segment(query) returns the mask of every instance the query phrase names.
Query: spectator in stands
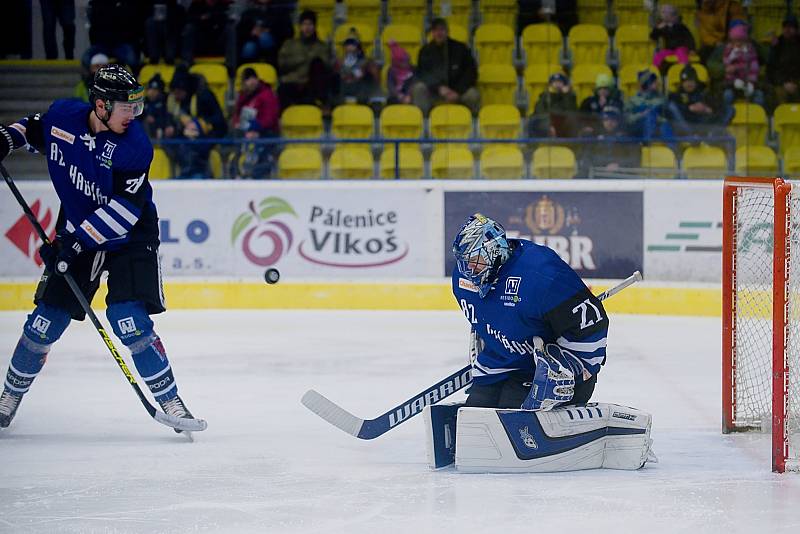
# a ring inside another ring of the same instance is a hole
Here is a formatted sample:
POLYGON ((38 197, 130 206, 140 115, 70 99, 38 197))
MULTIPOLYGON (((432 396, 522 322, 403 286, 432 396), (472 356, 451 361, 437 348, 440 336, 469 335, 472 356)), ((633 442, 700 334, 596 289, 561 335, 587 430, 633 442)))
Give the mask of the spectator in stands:
POLYGON ((798 20, 796 16, 790 15, 783 21, 782 34, 773 38, 772 45, 770 49, 767 67, 767 78, 774 88, 777 104, 800 102, 800 36, 798 32, 798 20))
POLYGON ((696 70, 692 65, 686 65, 681 71, 678 91, 670 94, 668 104, 669 114, 675 122, 677 133, 682 136, 688 136, 700 134, 706 134, 723 135, 725 127, 733 117, 734 111, 732 106, 724 104, 717 107, 707 90, 705 84, 700 81, 696 70))
POLYGON ((596 78, 595 88, 592 95, 588 97, 582 102, 580 108, 582 125, 581 134, 587 135, 600 130, 601 122, 601 114, 603 109, 609 106, 621 111, 624 106, 623 97, 622 93, 617 89, 613 77, 605 73, 599 73, 596 78))
POLYGON ((88 102, 89 100, 89 89, 93 82, 95 73, 102 67, 109 64, 109 58, 105 54, 100 53, 93 55, 90 61, 90 65, 88 69, 83 69, 81 79, 76 86, 73 92, 73 97, 88 102))
POLYGON ((550 22, 558 25, 563 34, 567 35, 572 26, 578 23, 577 0, 517 0, 517 35, 520 35, 526 26, 533 24, 550 22))
POLYGON ((193 63, 195 56, 224 56, 226 52, 226 44, 229 36, 228 29, 228 11, 230 0, 193 0, 187 11, 186 22, 182 34, 181 54, 183 61, 189 64, 193 63))
POLYGON ((631 135, 648 140, 655 138, 660 138, 670 141, 674 139, 672 128, 666 117, 666 100, 661 92, 657 75, 649 70, 642 70, 638 74, 639 91, 626 102, 624 113, 627 120, 626 128, 631 135))
POLYGON ((649 36, 659 45, 653 59, 653 64, 660 70, 667 57, 674 55, 680 64, 689 64, 689 53, 695 50, 694 38, 689 29, 682 21, 677 9, 672 4, 659 4, 659 21, 649 36))
POLYGON ((59 55, 56 39, 56 21, 62 26, 64 58, 70 60, 74 58, 75 38, 76 29, 75 24, 75 0, 40 0, 42 17, 43 34, 46 59, 58 59, 59 55))
POLYGON ((365 104, 369 102, 371 98, 377 95, 381 91, 378 84, 379 78, 379 71, 375 63, 366 57, 356 29, 352 28, 343 43, 344 51, 344 56, 336 62, 335 71, 339 77, 339 90, 336 99, 336 105, 347 102, 365 104))
POLYGON ((726 38, 729 23, 733 20, 738 19, 744 20, 746 15, 740 1, 736 0, 698 0, 698 9, 696 13, 696 20, 700 43, 699 54, 702 62, 706 63, 713 50, 723 44, 726 38))
MULTIPOLYGON (((182 65, 177 68, 170 84, 170 93, 167 100, 167 107, 176 124, 176 137, 192 141, 225 136, 227 129, 223 113, 214 95, 207 87, 203 78, 192 74, 182 65)), ((179 147, 173 159, 181 170, 178 178, 204 178, 208 176, 208 161, 211 145, 206 143, 191 143, 179 147)))
MULTIPOLYGON (((247 68, 242 71, 241 90, 237 99, 232 121, 232 128, 236 136, 248 140, 254 140, 267 137, 276 137, 279 133, 279 120, 280 106, 277 98, 269 84, 259 79, 253 68, 247 68)), ((232 176, 236 178, 258 178, 270 176, 274 161, 274 145, 247 143, 242 143, 233 158, 232 176)))
POLYGON ((167 64, 174 64, 178 50, 179 41, 186 19, 186 13, 184 7, 176 0, 150 0, 151 8, 145 20, 145 52, 150 64, 157 64, 161 61, 162 57, 167 64))
POLYGON ((99 53, 116 59, 116 62, 129 66, 134 72, 138 72, 140 64, 140 52, 144 26, 145 12, 145 4, 137 0, 117 0, 113 2, 105 0, 90 0, 89 7, 89 37, 91 45, 83 54, 81 61, 84 68, 89 69, 91 58, 99 53))
POLYGON ((300 35, 284 42, 279 51, 278 58, 279 83, 278 94, 282 109, 294 104, 312 104, 320 106, 329 111, 331 95, 333 91, 332 58, 329 46, 319 40, 316 31, 317 16, 314 11, 307 10, 302 12, 299 19, 300 35))
POLYGON ((408 52, 398 43, 394 40, 389 40, 388 45, 390 50, 391 64, 387 72, 388 104, 411 104, 411 87, 415 80, 414 75, 414 70, 411 64, 408 52))
POLYGON ((555 73, 548 79, 548 88, 540 95, 528 124, 528 132, 531 137, 570 137, 574 136, 575 116, 577 109, 576 96, 567 77, 561 73, 555 73))
POLYGON ((748 33, 749 27, 743 20, 733 20, 730 25, 728 33, 728 40, 723 51, 723 62, 725 73, 725 89, 723 95, 726 103, 731 106, 738 94, 763 106, 764 102, 763 92, 757 87, 760 68, 757 50, 748 33))
POLYGON ((277 58, 278 52, 285 41, 295 35, 291 17, 294 7, 294 3, 283 0, 249 0, 247 8, 242 14, 237 26, 238 42, 240 53, 240 59, 239 63, 263 61, 277 66, 277 58))
POLYGON ((144 105, 144 110, 140 118, 144 124, 149 137, 153 139, 171 138, 175 137, 175 124, 172 115, 168 112, 167 105, 167 98, 165 90, 165 84, 160 74, 156 74, 147 82, 146 91, 146 97, 144 105))
POLYGON ((470 49, 464 44, 449 38, 447 22, 441 18, 437 18, 432 21, 431 28, 432 40, 420 49, 416 71, 417 81, 413 85, 411 91, 413 103, 422 109, 426 116, 435 103, 463 104, 471 110, 474 116, 478 113, 480 106, 480 95, 476 87, 477 79, 477 66, 470 49))
POLYGON ((611 105, 607 105, 600 111, 601 125, 596 135, 597 144, 587 146, 584 152, 584 168, 592 168, 607 171, 617 171, 623 168, 638 168, 641 164, 640 152, 637 145, 620 141, 628 135, 625 131, 621 108, 611 105))

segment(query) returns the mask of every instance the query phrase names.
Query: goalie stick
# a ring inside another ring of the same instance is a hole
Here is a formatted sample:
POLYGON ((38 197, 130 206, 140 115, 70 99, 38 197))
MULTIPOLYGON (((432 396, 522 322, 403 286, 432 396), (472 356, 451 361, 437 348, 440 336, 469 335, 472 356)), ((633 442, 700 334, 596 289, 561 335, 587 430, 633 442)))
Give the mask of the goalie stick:
MULTIPOLYGON (((62 275, 111 354, 117 364, 134 390, 142 404, 152 418, 156 421, 171 428, 184 431, 201 431, 207 428, 206 420, 189 418, 181 418, 164 413, 158 410, 147 400, 133 375, 101 323, 75 281, 69 272, 64 272, 62 275)), ((49 244, 51 242, 44 230, 4 166, 0 162, 0 170, 9 188, 43 243, 49 244)))
MULTIPOLYGON (((369 440, 380 436, 421 412, 425 406, 434 404, 464 388, 472 382, 471 365, 468 365, 374 419, 362 419, 349 412, 313 389, 308 390, 301 399, 301 403, 307 408, 332 425, 360 439, 369 440)), ((598 299, 602 301, 644 278, 638 270, 619 284, 598 295, 598 299)))

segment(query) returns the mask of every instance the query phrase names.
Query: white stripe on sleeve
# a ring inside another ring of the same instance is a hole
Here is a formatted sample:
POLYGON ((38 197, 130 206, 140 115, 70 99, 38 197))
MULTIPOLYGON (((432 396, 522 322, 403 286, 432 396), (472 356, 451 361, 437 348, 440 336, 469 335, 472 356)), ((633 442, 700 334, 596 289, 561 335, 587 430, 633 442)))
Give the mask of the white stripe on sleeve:
POLYGON ((119 202, 112 198, 108 203, 108 207, 115 211, 127 221, 132 225, 135 225, 139 218, 119 202))
POLYGON ((557 344, 564 348, 571 350, 587 353, 591 353, 601 348, 605 348, 607 345, 607 338, 592 342, 571 342, 562 336, 557 339, 557 344))
POLYGON ((121 225, 110 215, 102 208, 96 211, 96 213, 101 220, 120 236, 124 235, 129 231, 121 225))

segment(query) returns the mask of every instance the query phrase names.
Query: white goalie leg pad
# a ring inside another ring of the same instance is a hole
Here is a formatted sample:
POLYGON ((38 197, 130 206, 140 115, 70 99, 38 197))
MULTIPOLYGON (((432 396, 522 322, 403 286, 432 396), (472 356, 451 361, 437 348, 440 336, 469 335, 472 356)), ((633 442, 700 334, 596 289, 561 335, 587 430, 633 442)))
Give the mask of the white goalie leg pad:
POLYGON ((426 447, 428 464, 431 469, 439 469, 452 465, 454 461, 456 438, 456 421, 458 409, 463 406, 463 403, 443 403, 424 407, 422 414, 425 422, 426 440, 426 447))
POLYGON ((635 470, 641 468, 648 459, 652 442, 650 435, 652 417, 648 413, 632 408, 606 403, 593 403, 586 406, 558 408, 551 411, 504 410, 481 408, 462 408, 458 411, 455 462, 457 470, 467 472, 556 472, 603 468, 635 470))

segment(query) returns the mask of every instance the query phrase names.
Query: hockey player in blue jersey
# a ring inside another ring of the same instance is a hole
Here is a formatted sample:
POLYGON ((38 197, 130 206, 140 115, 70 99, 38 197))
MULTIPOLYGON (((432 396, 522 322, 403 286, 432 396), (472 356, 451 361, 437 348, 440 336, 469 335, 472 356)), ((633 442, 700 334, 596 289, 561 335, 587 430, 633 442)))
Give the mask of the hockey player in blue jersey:
POLYGON ((32 115, 8 126, 0 125, 0 162, 13 150, 25 147, 47 156, 50 177, 61 203, 54 241, 39 250, 45 268, 34 297, 35 308, 26 321, 21 337, 13 353, 0 398, 0 427, 8 427, 23 397, 42 368, 52 345, 59 339, 72 320, 84 320, 84 312, 61 274, 69 271, 90 303, 98 288, 102 271, 108 271, 107 317, 115 334, 130 350, 138 372, 166 414, 178 417, 193 418, 178 392, 173 373, 163 345, 155 331, 151 316, 165 311, 158 254, 158 218, 147 176, 154 151, 137 117, 142 112, 144 91, 132 75, 118 65, 109 65, 97 71, 92 85, 90 103, 73 100, 56 100, 46 113, 32 115))
POLYGON ((553 250, 524 239, 509 239, 500 223, 476 213, 468 219, 455 238, 453 250, 457 263, 452 276, 453 293, 471 326, 470 354, 474 379, 465 406, 519 409, 548 410, 560 405, 586 403, 593 393, 598 373, 605 361, 608 318, 601 302, 592 294, 579 277, 553 250))

